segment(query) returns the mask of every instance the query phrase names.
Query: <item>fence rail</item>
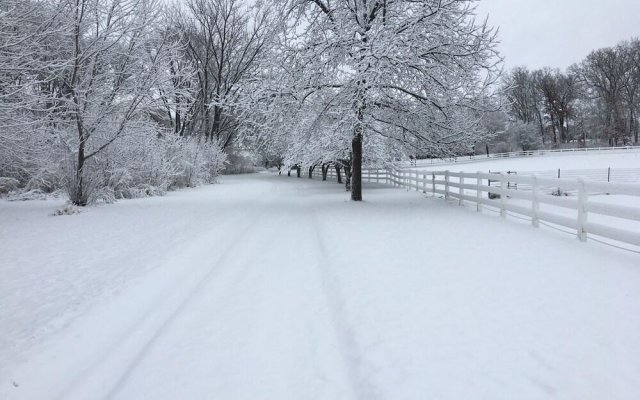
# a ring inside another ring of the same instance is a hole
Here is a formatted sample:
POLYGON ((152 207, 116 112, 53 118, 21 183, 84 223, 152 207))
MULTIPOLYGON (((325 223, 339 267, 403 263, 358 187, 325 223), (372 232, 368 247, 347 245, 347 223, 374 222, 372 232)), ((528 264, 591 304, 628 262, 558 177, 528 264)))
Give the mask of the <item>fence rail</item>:
MULTIPOLYGON (((501 173, 433 171, 402 169, 364 169, 362 173, 364 182, 386 184, 435 196, 439 195, 448 200, 457 201, 458 205, 473 204, 479 213, 486 207, 493 209, 505 217, 509 214, 530 220, 532 225, 537 227, 543 222, 572 230, 582 242, 594 236, 640 247, 640 184, 620 183, 588 181, 580 177, 572 179, 520 174, 516 175, 501 173), (617 204, 610 199, 617 200, 625 204, 617 204)), ((336 179, 336 172, 332 167, 326 177, 336 179)), ((316 170, 313 175, 321 178, 321 172, 316 170)))
POLYGON ((610 153, 634 151, 640 151, 640 146, 625 146, 623 147, 607 147, 585 148, 560 149, 523 151, 502 153, 493 153, 481 155, 473 155, 448 158, 413 160, 396 164, 396 168, 402 168, 425 167, 437 165, 468 163, 488 160, 508 158, 519 157, 541 156, 549 154, 568 153, 582 153, 603 152, 610 153))

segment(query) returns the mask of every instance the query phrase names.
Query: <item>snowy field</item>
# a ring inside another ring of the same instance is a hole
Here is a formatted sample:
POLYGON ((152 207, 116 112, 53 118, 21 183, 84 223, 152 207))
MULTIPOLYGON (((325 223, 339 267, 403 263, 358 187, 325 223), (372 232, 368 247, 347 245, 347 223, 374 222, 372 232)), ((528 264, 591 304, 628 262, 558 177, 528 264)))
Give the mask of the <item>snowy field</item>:
MULTIPOLYGON (((365 203, 351 203, 343 187, 335 183, 266 174, 222 178, 223 184, 171 193, 166 197, 124 201, 117 204, 90 208, 77 215, 51 217, 62 201, 0 202, 0 399, 630 399, 637 399, 640 392, 640 256, 593 243, 581 243, 571 235, 544 230, 394 188, 365 185, 365 203)), ((474 172, 478 166, 459 165, 474 172)), ((629 162, 640 160, 636 153, 629 162)))
POLYGON ((466 162, 443 164, 421 167, 417 169, 434 170, 449 170, 457 172, 519 171, 517 172, 538 171, 577 170, 586 169, 599 169, 604 170, 608 168, 617 169, 637 169, 640 176, 640 150, 627 150, 623 152, 582 153, 578 152, 572 153, 551 153, 541 156, 518 157, 499 159, 490 159, 466 163, 466 162))

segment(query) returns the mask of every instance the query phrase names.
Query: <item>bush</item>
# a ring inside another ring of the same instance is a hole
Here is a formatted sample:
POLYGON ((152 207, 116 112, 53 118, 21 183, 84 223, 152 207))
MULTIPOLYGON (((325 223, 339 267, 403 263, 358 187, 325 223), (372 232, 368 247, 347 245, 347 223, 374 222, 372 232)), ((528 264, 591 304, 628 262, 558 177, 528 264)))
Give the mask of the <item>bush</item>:
MULTIPOLYGON (((33 141, 26 132, 20 132, 0 144, 0 195, 7 195, 10 191, 14 199, 42 198, 62 188, 75 204, 110 203, 120 199, 162 195, 169 190, 214 182, 225 165, 226 156, 218 144, 192 138, 184 138, 163 134, 161 127, 145 121, 115 140, 96 155, 85 161, 82 179, 76 177, 77 154, 72 151, 78 146, 72 140, 73 135, 62 134, 48 141, 33 141)), ((87 149, 87 154, 109 139, 96 137, 93 149, 87 149)))
POLYGON ((253 173, 257 171, 256 164, 256 160, 254 155, 251 155, 237 149, 231 148, 228 157, 228 161, 222 173, 226 175, 241 174, 253 173))
POLYGON ((78 183, 75 177, 75 164, 71 163, 71 168, 67 168, 67 190, 71 199, 77 198, 85 204, 100 202, 109 203, 122 199, 163 195, 166 191, 186 187, 194 187, 201 184, 213 183, 223 167, 226 156, 217 144, 203 141, 196 138, 182 138, 148 135, 143 137, 137 136, 126 136, 114 142, 101 153, 85 164, 82 184, 83 190, 77 191, 78 183))
POLYGON ((17 190, 19 186, 19 182, 17 179, 9 177, 0 177, 0 195, 3 194, 7 194, 12 191, 17 190))

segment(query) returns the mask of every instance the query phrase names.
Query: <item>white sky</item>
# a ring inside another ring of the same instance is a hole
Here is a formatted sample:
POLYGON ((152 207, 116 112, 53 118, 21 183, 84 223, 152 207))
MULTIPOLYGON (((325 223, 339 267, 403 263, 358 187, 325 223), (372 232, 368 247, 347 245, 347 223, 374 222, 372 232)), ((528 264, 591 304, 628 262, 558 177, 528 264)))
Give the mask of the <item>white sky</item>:
POLYGON ((499 39, 502 43, 498 46, 505 59, 505 67, 526 66, 532 68, 547 66, 564 69, 572 64, 580 61, 592 51, 598 48, 612 46, 623 40, 633 37, 640 37, 640 0, 480 0, 478 4, 478 17, 489 15, 489 24, 500 27, 499 39))

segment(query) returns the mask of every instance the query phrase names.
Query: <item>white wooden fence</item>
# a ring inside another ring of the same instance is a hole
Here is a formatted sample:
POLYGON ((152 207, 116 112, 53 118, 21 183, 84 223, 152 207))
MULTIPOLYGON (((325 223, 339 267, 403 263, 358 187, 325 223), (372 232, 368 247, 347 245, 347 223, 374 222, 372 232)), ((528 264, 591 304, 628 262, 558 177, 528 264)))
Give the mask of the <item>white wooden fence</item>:
MULTIPOLYGON (((575 232, 579 240, 586 241, 588 236, 594 236, 640 247, 640 184, 616 183, 587 181, 581 178, 573 179, 561 179, 528 175, 510 175, 505 173, 493 174, 480 172, 474 173, 396 169, 364 169, 363 174, 363 181, 390 185, 435 196, 440 195, 447 200, 457 201, 458 205, 473 204, 479 213, 486 207, 498 211, 503 218, 509 214, 529 219, 532 225, 538 227, 541 222, 570 229, 575 232)), ((336 174, 334 168, 330 168, 327 178, 336 179, 336 174)), ((320 168, 315 168, 313 177, 321 177, 320 168)))

